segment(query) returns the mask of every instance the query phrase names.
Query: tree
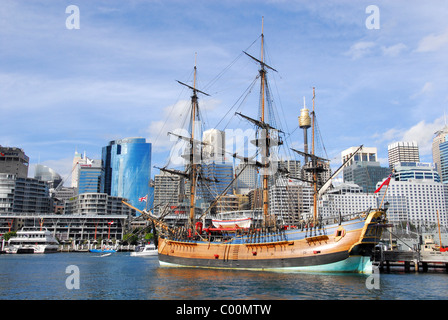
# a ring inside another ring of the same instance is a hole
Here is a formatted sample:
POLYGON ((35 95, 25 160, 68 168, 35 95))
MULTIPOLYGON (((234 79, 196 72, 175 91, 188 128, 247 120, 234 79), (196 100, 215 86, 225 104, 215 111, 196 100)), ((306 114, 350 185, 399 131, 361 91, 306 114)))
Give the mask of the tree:
POLYGON ((6 241, 9 241, 10 238, 16 236, 16 231, 11 231, 9 232, 8 232, 3 235, 3 239, 6 241))
POLYGON ((132 233, 128 233, 123 235, 123 243, 127 243, 128 244, 133 245, 137 244, 138 238, 138 236, 132 233))

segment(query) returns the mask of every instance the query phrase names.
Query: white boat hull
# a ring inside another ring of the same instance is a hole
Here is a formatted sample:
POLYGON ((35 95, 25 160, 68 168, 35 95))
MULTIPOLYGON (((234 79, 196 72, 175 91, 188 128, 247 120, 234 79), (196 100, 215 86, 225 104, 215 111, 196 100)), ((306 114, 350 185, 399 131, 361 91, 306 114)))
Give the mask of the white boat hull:
POLYGON ((212 222, 215 228, 249 228, 251 224, 252 220, 252 218, 239 218, 235 219, 227 219, 223 220, 213 219, 212 222))
POLYGON ((5 252, 9 254, 31 253, 36 254, 50 253, 54 253, 58 251, 58 245, 23 245, 21 246, 10 246, 5 248, 5 252))
POLYGON ((131 252, 130 256, 156 256, 158 255, 158 251, 154 244, 150 245, 146 245, 143 249, 139 251, 131 252))
POLYGON ((35 227, 25 227, 18 231, 16 236, 11 238, 8 242, 8 245, 4 249, 5 253, 15 254, 26 253, 37 254, 57 252, 59 248, 59 244, 56 238, 46 229, 35 227))

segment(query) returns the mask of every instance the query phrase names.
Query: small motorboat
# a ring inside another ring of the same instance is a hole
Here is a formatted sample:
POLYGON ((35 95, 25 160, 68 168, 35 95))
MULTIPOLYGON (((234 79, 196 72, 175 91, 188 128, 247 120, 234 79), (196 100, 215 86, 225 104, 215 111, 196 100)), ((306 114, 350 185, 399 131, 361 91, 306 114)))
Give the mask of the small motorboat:
POLYGON ((135 251, 130 254, 132 256, 153 256, 158 255, 158 251, 154 244, 147 244, 144 246, 138 246, 135 251))
POLYGON ((89 249, 90 252, 97 253, 113 253, 118 252, 115 249, 111 248, 104 247, 100 249, 89 249))

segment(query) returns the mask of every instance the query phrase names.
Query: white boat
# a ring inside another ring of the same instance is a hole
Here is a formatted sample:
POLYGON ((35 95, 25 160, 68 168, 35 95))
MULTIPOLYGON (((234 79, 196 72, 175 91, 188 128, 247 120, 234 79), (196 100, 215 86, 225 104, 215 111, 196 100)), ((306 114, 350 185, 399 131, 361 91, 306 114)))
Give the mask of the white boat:
POLYGON ((251 224, 252 220, 252 218, 236 218, 234 219, 227 219, 225 220, 213 219, 212 222, 215 228, 220 228, 224 229, 229 228, 249 228, 251 224))
POLYGON ((227 212, 219 213, 216 219, 212 219, 212 223, 215 228, 224 229, 236 229, 241 228, 245 229, 250 227, 254 219, 253 215, 256 213, 249 211, 233 211, 231 212, 227 212))
POLYGON ((57 240, 52 234, 52 233, 45 228, 35 227, 25 227, 18 231, 15 237, 10 238, 6 247, 5 248, 5 253, 12 253, 16 254, 25 253, 47 253, 58 252, 59 244, 57 240))
POLYGON ((154 244, 147 244, 144 246, 138 246, 135 251, 130 254, 132 256, 154 256, 158 254, 158 251, 154 244))

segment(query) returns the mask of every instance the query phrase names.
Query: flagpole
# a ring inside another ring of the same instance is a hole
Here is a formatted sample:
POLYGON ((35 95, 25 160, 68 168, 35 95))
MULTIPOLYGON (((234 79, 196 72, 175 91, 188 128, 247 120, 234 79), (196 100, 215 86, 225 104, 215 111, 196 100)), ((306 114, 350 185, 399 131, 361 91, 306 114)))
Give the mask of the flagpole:
POLYGON ((383 203, 388 190, 389 184, 387 184, 386 189, 383 196, 382 200, 379 206, 379 210, 381 208, 383 203))

